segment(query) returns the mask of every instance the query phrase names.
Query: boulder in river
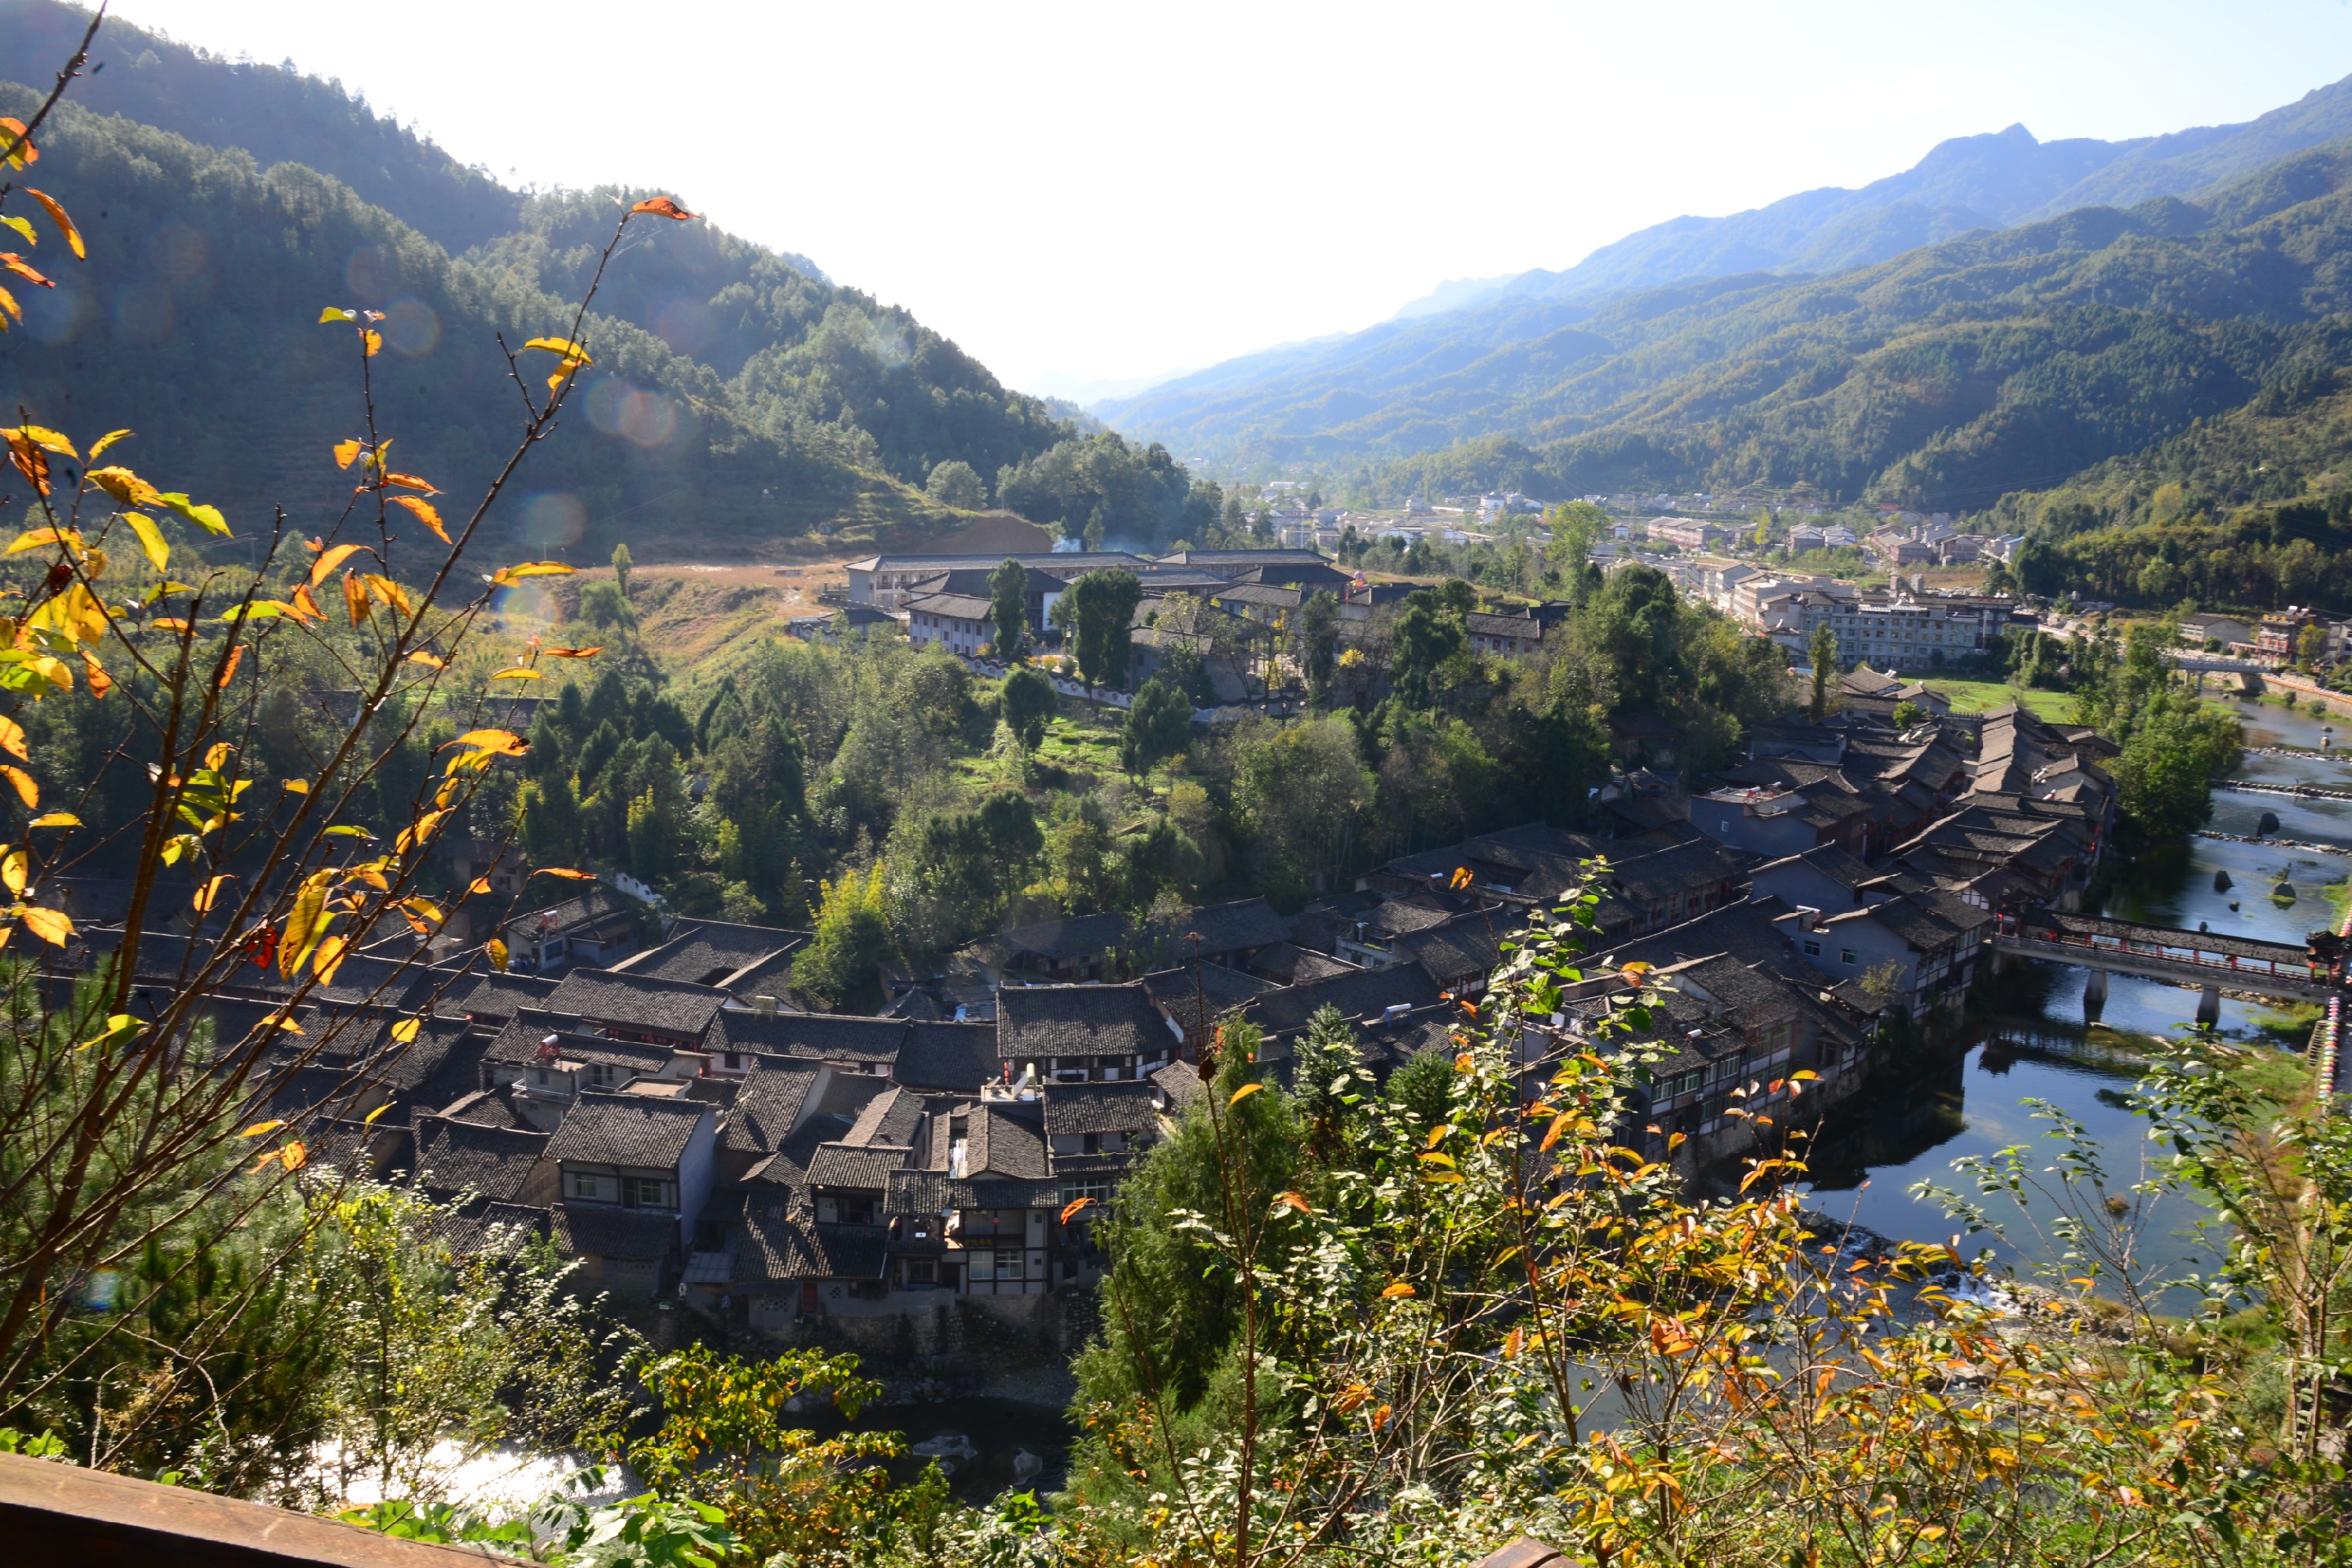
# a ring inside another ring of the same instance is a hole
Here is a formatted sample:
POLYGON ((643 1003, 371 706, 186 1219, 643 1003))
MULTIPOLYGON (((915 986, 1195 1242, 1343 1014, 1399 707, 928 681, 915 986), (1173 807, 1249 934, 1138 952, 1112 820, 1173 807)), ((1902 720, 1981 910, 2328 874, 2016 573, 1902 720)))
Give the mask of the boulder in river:
POLYGON ((2280 820, 2273 811, 2265 810, 2260 816, 2257 826, 2257 835, 2270 835, 2277 832, 2280 827, 2280 820))
POLYGON ((2291 904, 2296 900, 2298 895, 2292 882, 2282 878, 2280 882, 2272 889, 2271 897, 2273 901, 2283 905, 2291 904))
POLYGON ((2226 892, 2234 885, 2226 869, 2218 869, 2214 876, 2212 885, 2215 892, 2226 892))

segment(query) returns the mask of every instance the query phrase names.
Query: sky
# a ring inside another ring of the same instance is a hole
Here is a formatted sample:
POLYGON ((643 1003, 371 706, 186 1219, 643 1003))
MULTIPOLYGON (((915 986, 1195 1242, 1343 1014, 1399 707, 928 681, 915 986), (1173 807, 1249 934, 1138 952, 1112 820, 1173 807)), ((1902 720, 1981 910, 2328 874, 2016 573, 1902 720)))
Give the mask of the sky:
POLYGON ((2352 72, 2352 5, 2337 0, 1805 4, 1355 3, 865 5, 414 0, 388 8, 323 0, 120 0, 118 15, 189 43, 336 78, 460 157, 517 184, 660 186, 737 235, 812 258, 835 279, 903 306, 1022 388, 1150 377, 1285 342, 1364 328, 1444 280, 1570 266, 1597 247, 1679 214, 1732 213, 1819 185, 1857 185, 1910 166, 1939 140, 2023 123, 2039 137, 2125 138, 2249 119, 2352 72))

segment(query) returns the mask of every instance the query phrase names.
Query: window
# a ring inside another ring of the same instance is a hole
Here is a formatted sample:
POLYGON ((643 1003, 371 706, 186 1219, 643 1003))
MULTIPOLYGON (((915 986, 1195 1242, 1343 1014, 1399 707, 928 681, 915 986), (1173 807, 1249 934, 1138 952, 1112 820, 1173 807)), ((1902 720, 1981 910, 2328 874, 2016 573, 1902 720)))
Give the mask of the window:
POLYGON ((568 1173, 571 1196, 590 1201, 602 1201, 604 1197, 602 1178, 594 1173, 572 1172, 568 1173))
POLYGON ((1002 1247, 994 1252, 996 1279, 1019 1280, 1024 1278, 1024 1255, 1018 1248, 1002 1247))
POLYGON ((653 1207, 670 1207, 670 1184, 661 1177, 638 1177, 631 1179, 634 1186, 634 1200, 639 1206, 653 1207))
POLYGON ((1848 965, 1853 965, 1858 963, 1858 956, 1854 949, 1843 949, 1841 954, 1842 963, 1848 965))
POLYGON ((1817 940, 1809 940, 1803 942, 1803 952, 1809 956, 1819 956, 1822 950, 1822 943, 1817 940))

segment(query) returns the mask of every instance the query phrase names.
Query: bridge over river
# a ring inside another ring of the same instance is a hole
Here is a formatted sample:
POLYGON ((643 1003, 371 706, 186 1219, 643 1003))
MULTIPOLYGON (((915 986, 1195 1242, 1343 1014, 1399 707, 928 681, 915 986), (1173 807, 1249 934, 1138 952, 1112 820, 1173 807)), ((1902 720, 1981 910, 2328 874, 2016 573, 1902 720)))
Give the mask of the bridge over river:
POLYGON ((2330 933, 2319 933, 2320 941, 2301 946, 2212 932, 2195 931, 2052 910, 2035 910, 2018 916, 2004 916, 1992 945, 1998 957, 2029 958, 2074 966, 2091 972, 2084 994, 2085 1011, 2095 1020, 2106 998, 2106 975, 2119 973, 2198 989, 2200 994, 2195 1018, 2202 1025, 2219 1021, 2221 994, 2225 990, 2323 1005, 2342 994, 2347 985, 2338 941, 2330 933))

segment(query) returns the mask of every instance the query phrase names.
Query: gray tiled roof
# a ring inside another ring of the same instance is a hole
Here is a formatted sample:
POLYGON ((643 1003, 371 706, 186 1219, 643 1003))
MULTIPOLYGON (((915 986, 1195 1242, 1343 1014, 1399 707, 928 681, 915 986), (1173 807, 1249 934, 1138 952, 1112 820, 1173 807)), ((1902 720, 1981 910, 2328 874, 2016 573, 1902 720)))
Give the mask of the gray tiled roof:
POLYGON ((1176 952, 1187 960, 1196 952, 1195 934, 1200 938, 1196 948, 1202 955, 1212 957, 1284 941, 1290 936, 1295 921, 1276 912, 1264 896, 1191 910, 1174 919, 1167 927, 1176 952))
POLYGON ((1008 987, 999 993, 998 1045, 1001 1057, 1008 1060, 1083 1056, 1157 1055, 1171 1039, 1140 984, 1008 987))
POLYGON ((500 1256, 509 1256, 527 1241, 547 1234, 551 1221, 548 1209, 504 1202, 468 1204, 457 1213, 446 1215, 433 1228, 433 1234, 457 1258, 467 1258, 494 1247, 500 1256))
POLYGON ((1148 1080, 1044 1085, 1044 1131, 1049 1136, 1152 1130, 1157 1124, 1154 1082, 1148 1080))
MULTIPOLYGON (((1200 1016, 1204 1009, 1210 1025, 1227 1014, 1242 1009, 1254 998, 1274 988, 1273 983, 1243 971, 1217 964, 1204 963, 1169 969, 1144 977, 1141 983, 1151 1001, 1177 1022, 1188 1039, 1198 1039, 1202 1032, 1200 1016)), ((1149 1055, 1156 1055, 1160 1047, 1156 1045, 1149 1055)))
POLYGON ((1316 1011, 1325 1005, 1335 1005, 1352 1021, 1379 1015, 1391 1005, 1429 1006, 1441 1001, 1439 986, 1415 964, 1377 971, 1362 971, 1321 981, 1268 991, 1251 1003, 1247 1016, 1271 1036, 1304 1029, 1316 1011))
POLYGON ((511 1019, 520 1007, 544 1007, 557 983, 537 976, 491 973, 476 976, 469 985, 462 981, 449 983, 436 1007, 436 1014, 464 1016, 487 1022, 511 1019))
POLYGON ((894 1086, 868 1101, 858 1113, 845 1142, 861 1146, 881 1144, 908 1147, 925 1112, 924 1101, 917 1095, 894 1086))
POLYGON ((722 1132, 722 1146, 734 1152, 768 1154, 774 1152, 793 1129, 824 1068, 818 1063, 772 1056, 757 1057, 740 1087, 722 1132))
POLYGON ((1009 1105, 997 1102, 979 1102, 967 1111, 965 1179, 974 1181, 989 1178, 1024 1181, 1042 1180, 1049 1174, 1043 1132, 1042 1108, 1034 1102, 1009 1105))
POLYGON ((716 1113, 708 1106, 693 1101, 674 1101, 645 1096, 583 1092, 572 1107, 547 1148, 548 1156, 563 1162, 670 1170, 677 1166, 698 1126, 716 1113))
POLYGON ((419 1184, 428 1191, 443 1193, 472 1191, 498 1202, 520 1198, 550 1141, 551 1134, 438 1118, 420 1118, 415 1125, 415 1169, 419 1184))
POLYGON ((640 1028, 698 1041, 726 1002, 727 994, 716 988, 598 971, 573 970, 565 975, 544 1004, 548 1011, 570 1014, 612 1026, 640 1028))
POLYGON ((912 1089, 976 1094, 982 1084, 998 1076, 1001 1063, 994 1024, 912 1023, 893 1069, 894 1079, 912 1089))
POLYGON ((810 932, 719 921, 695 921, 683 924, 666 943, 626 958, 607 973, 723 988, 740 972, 797 951, 814 939, 810 932))
POLYGON ((734 1049, 839 1062, 886 1063, 895 1061, 905 1041, 909 1026, 906 1020, 835 1015, 779 1012, 771 1016, 732 1009, 719 1015, 706 1045, 712 1049, 734 1049))
POLYGON ((678 1217, 666 1211, 628 1209, 597 1205, 558 1203, 548 1211, 551 1231, 559 1252, 567 1257, 590 1256, 635 1261, 663 1259, 670 1255, 678 1237, 678 1217))
POLYGON ((1032 955, 1054 961, 1073 961, 1105 952, 1128 940, 1129 927, 1126 917, 1114 911, 1045 921, 1013 929, 973 945, 977 948, 992 948, 1009 956, 1032 955))
POLYGON ((822 1144, 810 1158, 807 1172, 807 1185, 812 1188, 830 1188, 882 1192, 887 1186, 887 1173, 908 1166, 910 1150, 904 1146, 855 1146, 838 1142, 822 1144))
POLYGON ((816 1279, 880 1279, 886 1264, 885 1234, 879 1227, 821 1226, 814 1222, 813 1212, 801 1203, 771 1199, 748 1205, 741 1224, 741 1243, 736 1249, 734 1279, 739 1285, 816 1279))

